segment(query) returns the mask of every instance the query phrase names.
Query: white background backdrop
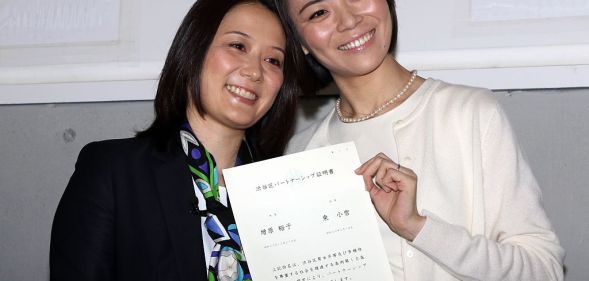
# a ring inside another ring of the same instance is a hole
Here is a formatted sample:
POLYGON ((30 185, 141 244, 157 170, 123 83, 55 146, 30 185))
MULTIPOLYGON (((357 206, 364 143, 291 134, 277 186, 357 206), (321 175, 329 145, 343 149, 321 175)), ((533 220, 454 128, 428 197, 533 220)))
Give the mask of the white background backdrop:
MULTIPOLYGON (((110 0, 92 1, 54 0, 26 2, 11 0, 0 0, 0 31, 9 42, 9 32, 31 26, 29 37, 38 39, 46 31, 38 25, 42 23, 60 23, 47 25, 57 35, 61 31, 72 34, 59 37, 44 38, 42 42, 0 47, 0 104, 126 100, 148 100, 153 98, 153 88, 175 28, 192 1, 178 0, 172 6, 168 1, 110 0), (114 90, 98 96, 95 92, 83 92, 71 82, 104 84, 114 90), (104 30, 88 38, 70 31, 77 29, 63 24, 85 22, 87 31, 101 26, 104 30), (96 19, 81 21, 92 10, 105 12, 96 19), (53 12, 33 13, 48 5, 53 12), (62 21, 42 18, 58 16, 66 18, 62 21), (139 87, 141 92, 128 91, 131 85, 139 87), (117 7, 120 11, 120 18, 113 17, 117 7), (49 88, 50 93, 40 93, 41 88, 49 88), (54 8, 59 4, 70 8, 54 8), (118 25, 118 34, 112 29, 118 25), (102 24, 91 24, 101 20, 102 24), (69 40, 74 43, 62 43, 69 40)), ((472 12, 484 8, 479 0, 421 0, 417 1, 401 0, 397 3, 400 23, 398 58, 407 67, 420 70, 423 75, 439 77, 448 81, 497 89, 531 89, 584 87, 589 86, 589 16, 544 17, 518 20, 494 20, 493 15, 500 13, 503 8, 486 8, 490 12, 485 21, 472 12)), ((509 1, 531 9, 549 6, 554 2, 536 1, 496 0, 485 3, 501 3, 509 1)), ((588 12, 578 0, 569 0, 562 3, 582 14, 588 12)), ((523 18, 532 12, 520 12, 514 16, 523 18)))

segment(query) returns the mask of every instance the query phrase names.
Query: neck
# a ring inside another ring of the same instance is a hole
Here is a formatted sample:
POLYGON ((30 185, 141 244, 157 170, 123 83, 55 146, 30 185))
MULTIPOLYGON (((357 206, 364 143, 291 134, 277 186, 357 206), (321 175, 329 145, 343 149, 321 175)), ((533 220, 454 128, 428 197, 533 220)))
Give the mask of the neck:
POLYGON ((231 129, 209 118, 200 116, 196 110, 187 110, 188 121, 193 131, 199 140, 213 156, 216 162, 218 169, 220 184, 224 184, 222 174, 222 170, 226 168, 230 168, 234 166, 240 146, 245 134, 245 130, 231 129))
MULTIPOLYGON (((359 117, 370 113, 398 94, 401 89, 406 85, 411 76, 410 71, 406 69, 396 62, 392 55, 387 55, 379 67, 370 73, 360 76, 349 76, 345 77, 339 76, 334 76, 334 80, 340 91, 341 101, 341 109, 344 114, 349 117, 359 117)), ((407 98, 421 83, 418 78, 403 97, 386 108, 389 110, 395 107, 407 98)))

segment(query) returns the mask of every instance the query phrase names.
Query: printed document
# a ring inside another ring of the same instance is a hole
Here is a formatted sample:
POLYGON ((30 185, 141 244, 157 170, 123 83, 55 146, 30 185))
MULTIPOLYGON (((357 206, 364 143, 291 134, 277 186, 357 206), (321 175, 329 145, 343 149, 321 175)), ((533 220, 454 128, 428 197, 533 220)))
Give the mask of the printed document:
POLYGON ((252 277, 255 281, 278 280, 321 280, 336 281, 394 280, 393 279, 377 224, 377 214, 364 187, 362 177, 353 173, 360 165, 355 145, 351 142, 307 151, 224 170, 224 178, 252 277))

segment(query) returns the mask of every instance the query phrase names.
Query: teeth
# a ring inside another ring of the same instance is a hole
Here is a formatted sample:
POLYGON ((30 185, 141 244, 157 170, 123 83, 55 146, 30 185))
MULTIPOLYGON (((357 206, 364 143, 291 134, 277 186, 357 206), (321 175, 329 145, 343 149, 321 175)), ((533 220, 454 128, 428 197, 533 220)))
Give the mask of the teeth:
POLYGON ((228 84, 225 86, 227 90, 241 97, 251 100, 255 100, 257 96, 255 94, 244 89, 233 85, 228 85, 228 84))
POLYGON ((363 45, 368 41, 371 39, 374 34, 374 30, 372 31, 371 31, 360 38, 337 48, 340 50, 348 50, 352 49, 357 48, 363 45))

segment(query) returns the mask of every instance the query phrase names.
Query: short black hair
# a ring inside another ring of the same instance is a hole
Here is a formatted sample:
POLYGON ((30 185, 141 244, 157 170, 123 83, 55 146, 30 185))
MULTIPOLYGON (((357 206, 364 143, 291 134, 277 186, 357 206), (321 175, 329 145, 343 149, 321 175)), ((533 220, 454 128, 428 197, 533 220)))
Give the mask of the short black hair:
MULTIPOLYGON (((169 147, 170 141, 174 142, 178 139, 177 134, 180 125, 186 121, 186 113, 188 102, 192 102, 195 107, 200 114, 207 113, 202 105, 200 95, 200 79, 205 57, 223 18, 228 11, 238 4, 253 3, 260 3, 278 16, 276 8, 271 0, 198 0, 190 9, 180 25, 170 48, 161 73, 154 103, 155 113, 155 118, 149 128, 138 133, 138 137, 154 137, 159 144, 169 147)), ((283 73, 284 81, 273 104, 267 113, 255 124, 246 130, 246 136, 253 147, 257 159, 264 159, 282 155, 294 126, 297 97, 305 92, 312 92, 311 88, 303 83, 299 83, 298 77, 305 65, 304 55, 294 50, 298 44, 288 29, 284 28, 286 39, 286 50, 283 73)))
MULTIPOLYGON (((304 84, 309 84, 314 86, 313 92, 315 92, 326 87, 333 82, 333 78, 328 70, 310 54, 305 56, 308 66, 306 67, 311 69, 314 76, 311 77, 307 74, 302 74, 308 76, 299 78, 301 81, 306 80, 304 84)), ((298 50, 296 51, 302 52, 301 46, 302 41, 296 29, 296 27, 288 11, 288 0, 273 0, 278 10, 283 26, 288 29, 289 33, 294 34, 298 42, 298 50)), ((393 26, 391 41, 388 52, 392 54, 395 50, 397 42, 398 32, 398 22, 395 5, 395 0, 386 0, 387 4, 388 4, 393 26)))

